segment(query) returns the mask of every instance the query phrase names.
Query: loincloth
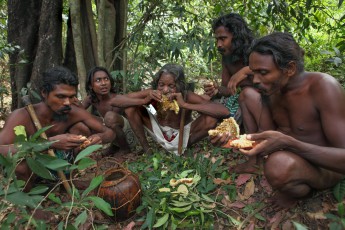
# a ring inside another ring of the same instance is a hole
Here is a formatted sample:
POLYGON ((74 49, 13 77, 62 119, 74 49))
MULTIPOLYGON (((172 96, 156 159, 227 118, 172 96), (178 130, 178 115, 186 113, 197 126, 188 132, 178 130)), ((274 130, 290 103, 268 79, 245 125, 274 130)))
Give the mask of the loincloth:
MULTIPOLYGON (((148 134, 165 149, 169 152, 178 155, 179 130, 177 129, 172 128, 168 126, 162 126, 154 119, 152 113, 148 112, 150 119, 152 127, 152 131, 148 128, 145 125, 144 127, 148 134)), ((190 134, 190 131, 192 122, 190 122, 190 123, 184 126, 183 140, 182 149, 182 154, 185 150, 187 146, 190 134)))

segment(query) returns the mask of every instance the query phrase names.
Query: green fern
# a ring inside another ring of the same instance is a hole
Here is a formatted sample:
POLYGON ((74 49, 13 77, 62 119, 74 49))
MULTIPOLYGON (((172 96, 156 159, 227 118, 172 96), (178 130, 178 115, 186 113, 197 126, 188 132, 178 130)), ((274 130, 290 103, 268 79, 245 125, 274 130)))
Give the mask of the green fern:
POLYGON ((333 193, 337 201, 340 202, 342 201, 345 195, 345 179, 344 179, 338 183, 333 189, 333 193))

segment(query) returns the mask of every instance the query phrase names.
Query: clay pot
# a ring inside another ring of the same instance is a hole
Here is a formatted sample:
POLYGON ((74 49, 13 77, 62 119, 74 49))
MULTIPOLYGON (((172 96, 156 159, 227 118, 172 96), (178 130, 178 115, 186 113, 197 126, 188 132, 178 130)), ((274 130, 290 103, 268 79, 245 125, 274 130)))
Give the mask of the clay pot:
POLYGON ((140 182, 137 176, 129 170, 124 168, 116 168, 107 170, 104 174, 104 180, 99 187, 98 192, 98 196, 102 198, 110 204, 112 208, 114 215, 112 219, 117 222, 126 220, 135 214, 136 208, 140 205, 141 201, 141 194, 142 194, 140 182))

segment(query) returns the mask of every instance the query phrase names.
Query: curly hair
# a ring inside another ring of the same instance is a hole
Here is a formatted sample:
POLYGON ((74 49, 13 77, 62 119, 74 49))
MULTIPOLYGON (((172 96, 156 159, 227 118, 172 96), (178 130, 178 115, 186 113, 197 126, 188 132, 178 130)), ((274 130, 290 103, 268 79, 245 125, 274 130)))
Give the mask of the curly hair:
POLYGON ((106 68, 98 66, 96 66, 89 70, 85 84, 85 89, 87 93, 87 95, 90 95, 92 104, 93 103, 95 103, 99 102, 99 98, 98 100, 96 93, 93 90, 92 85, 94 74, 99 71, 102 71, 106 73, 109 78, 111 86, 110 92, 115 93, 116 93, 115 84, 114 85, 115 81, 114 80, 106 68))
POLYGON ((184 72, 183 67, 177 64, 165 64, 155 75, 155 76, 151 84, 153 89, 157 89, 158 83, 159 80, 163 73, 168 73, 173 75, 175 80, 177 91, 177 92, 181 92, 183 94, 186 89, 187 89, 185 80, 185 76, 184 72))
POLYGON ((77 77, 73 72, 66 68, 61 66, 57 66, 50 69, 42 73, 40 80, 39 89, 42 92, 48 94, 55 89, 55 86, 60 84, 64 84, 75 87, 76 91, 78 90, 78 86, 79 82, 77 77))
POLYGON ((230 14, 223 15, 219 17, 213 21, 212 26, 213 33, 215 33, 216 29, 220 27, 220 26, 224 26, 233 36, 232 41, 232 60, 238 60, 242 59, 246 65, 248 60, 247 50, 251 44, 254 38, 253 32, 247 25, 245 21, 239 14, 235 13, 228 13, 230 14))
POLYGON ((249 53, 256 52, 260 54, 267 55, 272 55, 274 61, 277 66, 281 69, 286 69, 291 61, 295 62, 299 73, 304 71, 304 51, 298 44, 290 33, 282 32, 275 32, 273 33, 258 39, 254 41, 248 51, 249 53))

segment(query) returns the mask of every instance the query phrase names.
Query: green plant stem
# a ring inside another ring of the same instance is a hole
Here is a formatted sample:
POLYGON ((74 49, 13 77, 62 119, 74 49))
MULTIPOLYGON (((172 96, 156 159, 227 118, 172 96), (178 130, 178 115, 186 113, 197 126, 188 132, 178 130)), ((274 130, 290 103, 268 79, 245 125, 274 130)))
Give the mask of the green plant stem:
POLYGON ((72 182, 72 190, 71 201, 71 205, 67 215, 64 228, 67 229, 68 221, 69 217, 71 214, 74 202, 74 199, 75 195, 74 197, 75 189, 76 189, 74 185, 73 184, 72 182))
POLYGON ((47 198, 52 192, 53 191, 59 186, 63 183, 61 182, 58 183, 48 192, 46 196, 44 196, 44 197, 35 208, 32 213, 25 228, 26 230, 29 229, 29 224, 30 224, 34 214, 38 208, 39 207, 41 206, 42 202, 46 200, 47 198))
POLYGON ((254 209, 254 212, 246 217, 241 223, 238 227, 237 229, 239 230, 243 229, 242 226, 247 222, 254 216, 259 212, 268 206, 269 205, 265 205, 261 207, 256 209, 255 211, 254 209))

